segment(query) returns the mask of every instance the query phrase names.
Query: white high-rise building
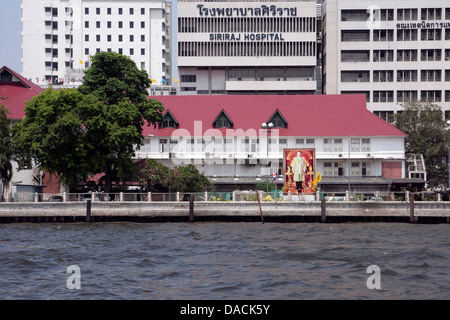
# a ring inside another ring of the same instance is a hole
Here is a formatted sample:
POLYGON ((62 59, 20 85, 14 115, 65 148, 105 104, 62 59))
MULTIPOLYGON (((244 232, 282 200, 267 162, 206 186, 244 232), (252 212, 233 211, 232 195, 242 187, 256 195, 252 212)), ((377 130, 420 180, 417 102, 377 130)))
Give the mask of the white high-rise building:
POLYGON ((171 84, 171 3, 163 0, 131 0, 127 1, 109 0, 22 0, 22 36, 23 40, 22 51, 23 76, 42 86, 53 84, 78 85, 84 71, 90 67, 90 57, 101 51, 112 51, 128 56, 134 60, 138 68, 146 70, 156 85, 171 84))
POLYGON ((401 104, 413 100, 431 100, 442 108, 448 120, 450 112, 450 2, 446 0, 358 0, 325 0, 323 7, 323 92, 327 94, 365 94, 368 109, 383 118, 402 109, 401 104))
POLYGON ((210 1, 206 0, 178 0, 178 31, 177 35, 178 47, 178 69, 180 77, 180 94, 315 94, 317 89, 316 71, 320 76, 320 70, 317 66, 317 13, 315 0, 237 0, 210 1))

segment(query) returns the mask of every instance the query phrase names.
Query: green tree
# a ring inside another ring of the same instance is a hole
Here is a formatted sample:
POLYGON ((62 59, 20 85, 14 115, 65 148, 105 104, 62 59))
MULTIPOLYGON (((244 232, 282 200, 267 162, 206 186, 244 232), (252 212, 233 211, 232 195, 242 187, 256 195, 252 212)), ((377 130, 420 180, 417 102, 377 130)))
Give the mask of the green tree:
POLYGON ((153 159, 146 159, 141 165, 139 176, 139 182, 141 186, 148 191, 153 192, 165 192, 168 190, 169 182, 169 168, 160 163, 153 159))
POLYGON ((396 114, 393 124, 399 129, 409 135, 405 140, 405 152, 411 154, 423 154, 427 173, 427 179, 430 187, 438 187, 448 185, 448 150, 446 125, 441 108, 437 105, 427 101, 413 101, 402 105, 403 109, 402 112, 396 114))
POLYGON ((129 176, 133 166, 134 151, 142 145, 143 139, 143 125, 155 125, 163 120, 163 105, 155 99, 148 99, 148 89, 150 85, 150 80, 146 71, 138 69, 134 61, 127 57, 114 52, 99 52, 91 58, 92 65, 85 73, 82 85, 77 89, 83 94, 92 94, 105 104, 107 109, 105 120, 107 124, 102 135, 104 143, 98 147, 102 150, 104 157, 101 170, 105 173, 106 183, 105 191, 109 191, 111 182, 115 177, 119 179, 129 176))
POLYGON ((198 170, 194 165, 190 164, 185 166, 176 167, 173 171, 170 179, 173 191, 177 191, 185 193, 188 192, 201 192, 206 190, 209 188, 210 184, 209 180, 202 174, 198 170))
POLYGON ((196 167, 191 164, 184 166, 176 167, 170 170, 168 167, 152 159, 147 159, 141 167, 139 178, 140 185, 147 189, 148 191, 167 192, 171 185, 171 191, 184 193, 191 192, 199 192, 207 190, 210 186, 210 182, 204 175, 200 173, 196 167))
MULTIPOLYGON (((4 201, 4 197, 5 189, 11 180, 13 175, 13 168, 11 163, 14 153, 14 149, 11 136, 11 125, 12 121, 8 116, 9 112, 7 108, 0 104, 0 180, 2 183, 2 188, 1 201, 4 201)), ((5 98, 0 97, 1 100, 5 98)))
POLYGON ((84 95, 75 89, 66 89, 56 90, 48 89, 26 103, 24 119, 13 126, 14 141, 18 148, 18 160, 20 168, 29 167, 32 163, 53 175, 59 177, 62 183, 70 188, 74 187, 78 181, 86 179, 91 175, 99 173, 106 160, 103 155, 103 144, 109 144, 104 134, 109 129, 110 125, 107 121, 107 106, 92 95, 84 95))

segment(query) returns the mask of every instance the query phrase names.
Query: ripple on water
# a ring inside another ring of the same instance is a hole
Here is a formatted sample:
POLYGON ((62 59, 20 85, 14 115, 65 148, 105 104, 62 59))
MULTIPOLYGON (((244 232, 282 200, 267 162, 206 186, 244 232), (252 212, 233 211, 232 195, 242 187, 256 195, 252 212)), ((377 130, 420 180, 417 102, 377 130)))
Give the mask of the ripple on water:
POLYGON ((9 299, 258 299, 450 299, 449 266, 448 225, 418 225, 390 223, 351 223, 347 224, 293 223, 157 223, 29 224, 0 225, 0 298, 9 299), (366 268, 371 265, 379 265, 381 272, 382 291, 367 290, 366 282, 369 276, 366 268), (81 268, 81 290, 67 290, 67 266, 75 264, 81 268))

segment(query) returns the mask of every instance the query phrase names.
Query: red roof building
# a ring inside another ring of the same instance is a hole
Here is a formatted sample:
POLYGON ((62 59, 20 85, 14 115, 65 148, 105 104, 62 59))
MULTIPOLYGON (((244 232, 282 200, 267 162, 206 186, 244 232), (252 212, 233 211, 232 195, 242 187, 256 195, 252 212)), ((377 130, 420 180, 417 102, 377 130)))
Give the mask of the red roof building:
POLYGON ((25 103, 44 90, 30 81, 6 66, 3 66, 0 70, 0 97, 7 98, 0 101, 10 112, 10 118, 14 120, 21 120, 24 116, 25 103))
POLYGON ((144 128, 145 144, 137 153, 138 158, 154 158, 165 164, 174 166, 192 163, 203 173, 222 188, 235 188, 240 183, 242 188, 254 188, 254 184, 260 179, 275 173, 282 183, 286 180, 286 156, 284 149, 314 149, 313 159, 315 170, 309 178, 316 177, 319 171, 323 178, 320 184, 329 191, 345 191, 351 179, 352 191, 372 186, 371 190, 387 191, 392 189, 392 179, 401 179, 405 177, 405 160, 404 141, 406 134, 367 110, 365 95, 200 95, 198 96, 166 96, 150 97, 161 102, 165 109, 164 123, 144 128), (269 132, 262 127, 262 123, 273 123, 273 127, 269 132))
POLYGON ((152 97, 162 103, 178 122, 178 126, 174 128, 160 128, 146 127, 143 135, 170 136, 178 127, 196 134, 199 128, 194 128, 195 122, 202 121, 202 134, 209 130, 213 135, 218 128, 212 125, 223 109, 232 122, 232 128, 220 128, 219 131, 223 134, 228 129, 240 129, 244 132, 259 131, 262 123, 269 122, 274 113, 278 110, 287 123, 285 127, 279 129, 279 136, 321 137, 376 136, 404 137, 407 135, 366 109, 365 95, 259 95, 246 96, 234 95, 216 95, 200 96, 164 96, 152 97))

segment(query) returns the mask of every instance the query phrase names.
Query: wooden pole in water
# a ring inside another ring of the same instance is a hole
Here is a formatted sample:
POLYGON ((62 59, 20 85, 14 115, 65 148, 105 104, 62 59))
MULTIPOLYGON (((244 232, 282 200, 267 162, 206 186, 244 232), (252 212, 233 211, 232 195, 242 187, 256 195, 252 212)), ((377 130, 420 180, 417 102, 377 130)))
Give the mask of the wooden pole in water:
POLYGON ((410 193, 409 199, 410 205, 410 223, 415 223, 414 210, 414 194, 410 193))
POLYGON ((326 222, 326 201, 324 196, 321 200, 321 222, 326 222))
POLYGON ((256 188, 256 193, 259 207, 260 211, 260 214, 262 222, 264 225, 264 220, 261 206, 259 194, 259 192, 256 188))
POLYGON ((91 201, 93 200, 89 199, 87 201, 86 216, 86 222, 90 222, 91 214, 91 201))
POLYGON ((194 222, 194 195, 192 194, 190 194, 189 199, 189 222, 194 222))

